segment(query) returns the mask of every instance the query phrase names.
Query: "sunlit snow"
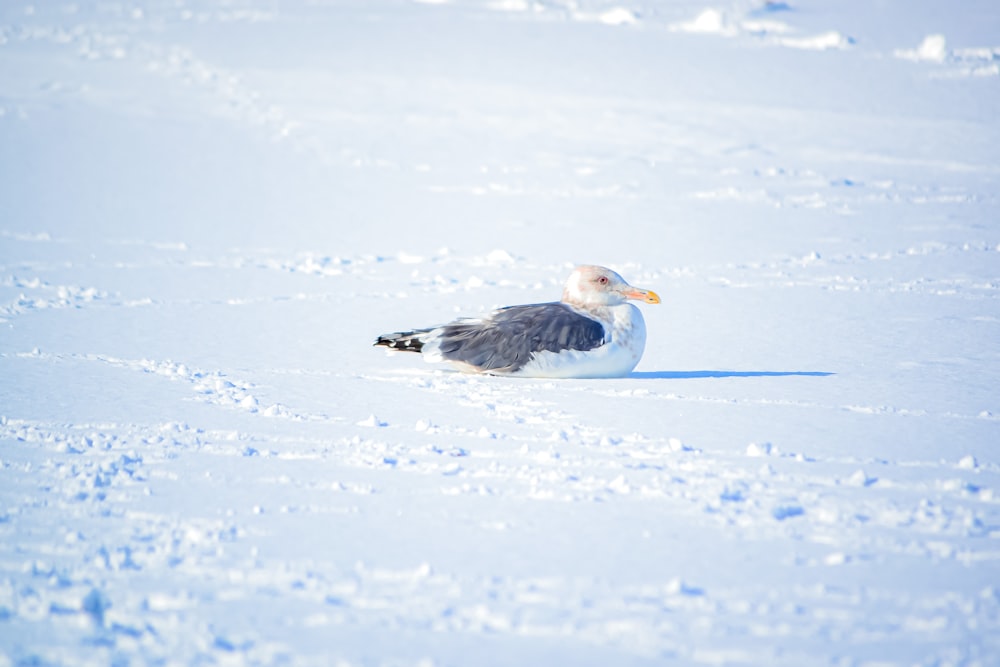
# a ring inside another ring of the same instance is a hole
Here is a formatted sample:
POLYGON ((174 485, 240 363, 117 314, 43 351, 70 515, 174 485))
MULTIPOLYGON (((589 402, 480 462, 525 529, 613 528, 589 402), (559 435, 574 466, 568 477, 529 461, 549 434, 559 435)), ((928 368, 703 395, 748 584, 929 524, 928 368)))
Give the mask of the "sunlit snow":
POLYGON ((13 0, 0 4, 0 665, 915 665, 1000 665, 1000 6, 996 2, 595 0, 162 0, 86 2, 13 0), (605 264, 664 299, 644 312, 649 342, 633 374, 614 380, 532 380, 458 374, 371 346, 377 335, 481 315, 498 306, 556 300, 574 264, 605 264))

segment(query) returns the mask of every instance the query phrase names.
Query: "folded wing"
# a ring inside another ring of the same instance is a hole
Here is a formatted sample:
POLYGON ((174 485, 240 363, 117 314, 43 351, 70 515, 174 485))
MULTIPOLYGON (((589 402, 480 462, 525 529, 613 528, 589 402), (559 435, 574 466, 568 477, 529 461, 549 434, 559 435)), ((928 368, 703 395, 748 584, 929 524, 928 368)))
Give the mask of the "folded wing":
POLYGON ((607 337, 605 327, 598 321, 580 313, 563 303, 554 302, 541 304, 515 306, 499 309, 483 320, 463 320, 437 328, 425 342, 425 352, 439 355, 444 360, 467 364, 483 371, 514 372, 529 362, 534 354, 542 351, 557 352, 568 350, 590 350, 605 344, 607 337))

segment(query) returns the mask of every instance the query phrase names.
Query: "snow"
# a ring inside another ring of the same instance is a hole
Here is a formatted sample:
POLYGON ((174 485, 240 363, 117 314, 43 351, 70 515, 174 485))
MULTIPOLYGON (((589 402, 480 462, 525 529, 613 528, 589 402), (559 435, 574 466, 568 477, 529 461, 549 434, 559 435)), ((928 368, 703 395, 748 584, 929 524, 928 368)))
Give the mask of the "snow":
POLYGON ((1000 663, 1000 124, 1000 7, 982 0, 954 9, 937 2, 447 1, 156 0, 90 3, 47 0, 0 7, 0 665, 214 664, 257 665, 889 665, 991 665, 1000 663), (617 380, 525 380, 450 373, 370 347, 377 334, 482 314, 497 306, 553 300, 577 263, 602 263, 664 298, 645 312, 648 347, 634 374, 617 380))

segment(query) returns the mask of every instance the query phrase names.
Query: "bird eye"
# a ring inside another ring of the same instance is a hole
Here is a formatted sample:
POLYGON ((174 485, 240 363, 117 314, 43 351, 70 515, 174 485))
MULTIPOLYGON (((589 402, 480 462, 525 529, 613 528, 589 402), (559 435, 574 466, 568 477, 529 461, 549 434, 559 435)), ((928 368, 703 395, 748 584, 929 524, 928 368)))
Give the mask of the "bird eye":
POLYGON ((602 285, 606 285, 609 281, 608 277, 604 276, 600 276, 598 279, 598 283, 602 285))

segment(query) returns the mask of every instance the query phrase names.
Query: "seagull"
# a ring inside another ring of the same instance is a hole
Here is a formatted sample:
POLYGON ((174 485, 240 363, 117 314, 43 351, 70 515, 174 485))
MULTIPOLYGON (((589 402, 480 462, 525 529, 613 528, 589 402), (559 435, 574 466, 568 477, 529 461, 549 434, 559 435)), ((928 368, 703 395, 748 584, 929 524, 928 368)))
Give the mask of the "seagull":
POLYGON ((473 373, 540 378, 597 378, 624 377, 635 368, 645 350, 646 330, 641 312, 628 299, 657 305, 661 299, 654 291, 632 287, 617 273, 602 266, 585 265, 574 268, 567 281, 560 301, 500 308, 481 318, 465 318, 437 327, 380 335, 373 345, 395 350, 420 353, 425 361, 433 363, 448 362, 460 370, 473 373))

